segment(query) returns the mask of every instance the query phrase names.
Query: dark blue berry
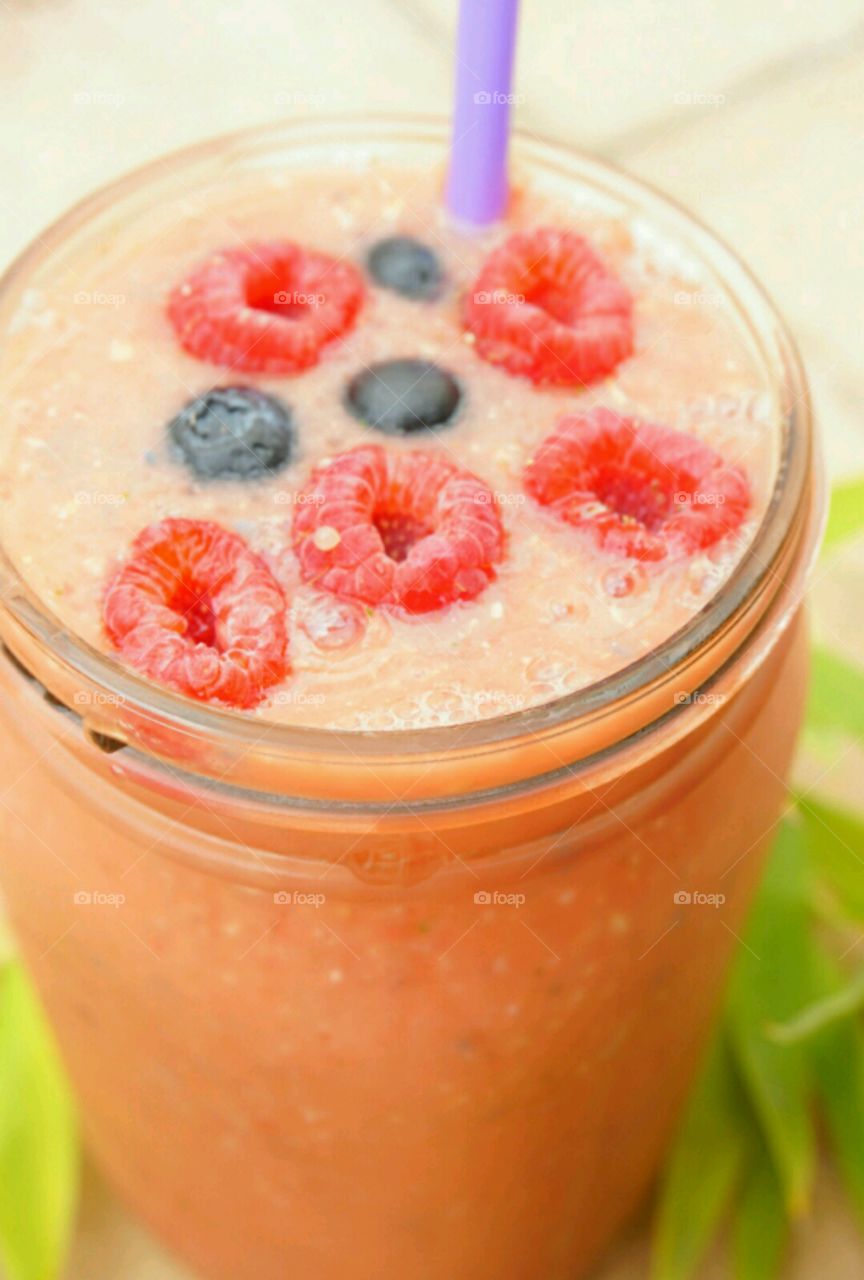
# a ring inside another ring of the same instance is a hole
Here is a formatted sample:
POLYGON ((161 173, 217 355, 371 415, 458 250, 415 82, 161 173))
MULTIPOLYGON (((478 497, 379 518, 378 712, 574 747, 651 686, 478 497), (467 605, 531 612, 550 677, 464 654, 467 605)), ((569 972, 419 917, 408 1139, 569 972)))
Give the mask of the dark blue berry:
POLYGON ((366 424, 386 434, 406 435, 452 424, 461 400, 460 386, 451 374, 432 363, 417 359, 397 359, 376 364, 355 375, 348 387, 346 401, 350 412, 366 424))
POLYGON ((201 479, 229 478, 253 479, 276 471, 292 458, 296 450, 297 435, 290 408, 278 399, 254 388, 234 386, 215 388, 189 402, 168 425, 169 435, 186 465, 201 479))
POLYGON ((424 244, 408 236, 392 236, 378 242, 370 250, 367 257, 367 268, 376 283, 411 299, 433 300, 440 295, 444 282, 444 273, 436 254, 424 244))

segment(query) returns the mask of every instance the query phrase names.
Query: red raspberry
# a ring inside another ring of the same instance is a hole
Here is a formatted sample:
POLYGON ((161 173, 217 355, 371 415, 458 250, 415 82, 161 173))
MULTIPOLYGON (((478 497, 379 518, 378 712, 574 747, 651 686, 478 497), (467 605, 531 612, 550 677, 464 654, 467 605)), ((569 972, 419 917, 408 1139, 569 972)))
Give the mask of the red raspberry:
POLYGON ((612 275, 585 239, 573 232, 546 227, 513 235, 489 255, 464 303, 464 324, 476 335, 476 350, 483 359, 537 383, 585 386, 609 375, 633 351, 632 299, 626 288, 612 275))
POLYGON ((282 681, 289 669, 287 654, 286 600, 265 562, 238 535, 214 523, 187 519, 167 519, 143 529, 133 544, 131 555, 117 572, 106 591, 102 617, 109 637, 129 663, 148 677, 195 698, 239 708, 252 708, 264 698, 266 689, 282 681))
POLYGON ((286 241, 224 249, 205 260, 169 295, 168 314, 183 347, 197 358, 232 369, 277 374, 294 374, 316 364, 325 346, 350 331, 365 297, 361 275, 353 265, 286 241))
POLYGON ((293 540, 303 578, 340 597, 359 600, 368 604, 399 607, 414 614, 432 611, 458 600, 472 600, 488 585, 503 554, 504 533, 491 491, 476 475, 458 469, 439 454, 423 452, 389 452, 374 444, 344 452, 315 472, 298 503, 293 524, 293 540))
POLYGON ((656 561, 669 556, 685 556, 708 547, 740 525, 750 506, 750 489, 742 469, 727 464, 714 450, 683 432, 622 416, 600 407, 584 415, 564 416, 539 448, 523 473, 526 491, 572 526, 590 529, 602 549, 638 560, 656 561))

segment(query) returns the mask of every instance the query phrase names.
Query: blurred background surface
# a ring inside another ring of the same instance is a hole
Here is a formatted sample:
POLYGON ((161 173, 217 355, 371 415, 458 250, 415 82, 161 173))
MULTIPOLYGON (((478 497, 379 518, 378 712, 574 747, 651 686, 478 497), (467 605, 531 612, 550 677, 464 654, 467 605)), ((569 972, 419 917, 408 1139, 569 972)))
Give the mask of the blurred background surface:
MULTIPOLYGON (((864 378, 860 367, 864 319, 864 11, 859 0, 722 0, 525 0, 517 76, 517 122, 523 128, 573 143, 623 165, 686 204, 737 249, 772 293, 798 338, 813 385, 831 478, 864 470, 864 378)), ((244 4, 216 0, 119 0, 1 0, 0 69, 8 103, 0 128, 0 264, 5 265, 43 226, 91 188, 162 153, 210 135, 280 118, 379 109, 426 112, 448 109, 455 0, 249 0, 244 4)), ((134 1225, 92 1173, 87 1180, 82 1223, 69 1280, 181 1280, 184 1274, 134 1225)), ((823 1180, 812 1221, 802 1226, 788 1271, 789 1280, 856 1280, 864 1274, 864 1252, 833 1184, 823 1180)), ((861 566, 850 561, 842 573, 816 585, 816 623, 836 647, 856 655, 864 625, 861 566)), ((636 1234, 605 1271, 601 1280, 641 1280, 647 1273, 645 1240, 636 1234)), ((860 758, 852 758, 833 782, 841 792, 860 776, 860 758)), ((705 1280, 721 1277, 720 1265, 705 1270, 705 1280)))

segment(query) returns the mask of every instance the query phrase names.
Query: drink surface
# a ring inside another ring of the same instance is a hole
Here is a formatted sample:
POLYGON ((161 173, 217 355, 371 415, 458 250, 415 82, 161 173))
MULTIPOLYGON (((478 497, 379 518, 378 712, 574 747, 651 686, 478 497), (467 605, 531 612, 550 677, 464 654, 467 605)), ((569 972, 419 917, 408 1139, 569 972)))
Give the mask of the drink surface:
POLYGON ((722 288, 643 222, 610 215, 578 187, 565 202, 525 183, 516 186, 507 222, 478 236, 448 226, 440 201, 441 174, 374 166, 365 171, 239 173, 104 228, 67 253, 21 299, 2 353, 6 432, 0 485, 3 541, 19 570, 60 621, 88 642, 111 652, 102 614, 106 588, 142 528, 169 517, 211 521, 237 533, 265 562, 286 597, 289 671, 249 713, 269 720, 340 729, 395 729, 459 723, 514 712, 586 687, 646 655, 707 605, 739 560, 763 517, 775 478, 778 435, 776 399, 756 352, 722 288), (349 449, 374 443, 391 455, 430 451, 483 480, 503 529, 504 548, 490 583, 474 597, 419 614, 342 598, 303 578, 289 531, 309 492, 309 473, 349 449), (689 434, 746 476, 750 499, 742 523, 709 546, 656 561, 624 556, 550 513, 525 490, 524 471, 562 417, 599 408, 689 434), (564 228, 585 238, 633 298, 634 353, 589 387, 538 385, 478 356, 476 336, 464 323, 464 302, 490 253, 514 233, 545 226, 564 228), (166 313, 166 299, 208 254, 285 239, 354 264, 363 278, 365 298, 351 330, 327 345, 318 364, 292 375, 241 371, 199 359, 183 349, 166 313), (297 441, 286 465, 256 478, 200 479, 185 465, 166 429, 186 404, 212 387, 257 387, 288 406, 297 441), (372 365, 401 358, 428 361, 457 380, 460 401, 452 419, 436 430, 395 437, 358 420, 345 405, 348 384, 372 365), (395 235, 412 237, 432 250, 444 276, 436 298, 407 297, 379 285, 369 275, 368 255, 378 242, 395 235))

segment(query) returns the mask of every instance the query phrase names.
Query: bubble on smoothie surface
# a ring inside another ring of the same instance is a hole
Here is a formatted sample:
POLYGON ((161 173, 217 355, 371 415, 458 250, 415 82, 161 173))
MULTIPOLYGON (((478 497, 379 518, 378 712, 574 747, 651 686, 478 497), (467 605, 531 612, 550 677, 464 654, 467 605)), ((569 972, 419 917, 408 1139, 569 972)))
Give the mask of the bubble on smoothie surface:
POLYGON ((343 600, 327 595, 319 595, 303 604, 300 616, 300 626, 316 647, 324 651, 344 649, 356 644, 363 636, 367 628, 368 614, 361 604, 343 600))

